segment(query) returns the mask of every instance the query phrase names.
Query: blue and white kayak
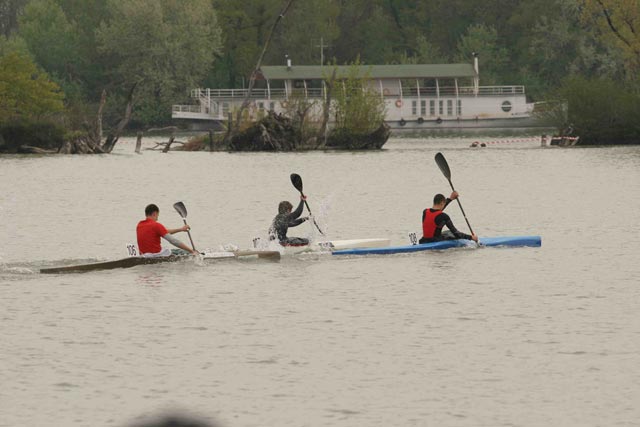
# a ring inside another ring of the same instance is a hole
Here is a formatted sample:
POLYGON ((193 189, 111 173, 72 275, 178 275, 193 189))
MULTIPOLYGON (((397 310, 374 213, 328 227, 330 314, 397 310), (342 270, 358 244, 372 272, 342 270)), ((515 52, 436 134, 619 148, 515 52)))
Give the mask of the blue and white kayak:
MULTIPOLYGON (((431 250, 439 250, 462 247, 473 247, 477 245, 471 240, 458 239, 460 240, 447 240, 429 243, 412 245, 365 248, 359 248, 333 251, 332 255, 358 255, 381 254, 391 254, 417 252, 431 250)), ((541 236, 509 236, 507 237, 485 237, 479 239, 480 246, 493 247, 541 247, 541 236)))

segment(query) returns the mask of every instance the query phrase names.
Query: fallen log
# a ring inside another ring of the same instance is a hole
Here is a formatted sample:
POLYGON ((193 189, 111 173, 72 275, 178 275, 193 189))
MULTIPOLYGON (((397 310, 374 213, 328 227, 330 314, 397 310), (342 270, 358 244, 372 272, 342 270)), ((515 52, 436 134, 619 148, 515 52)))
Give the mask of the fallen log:
POLYGON ((53 154, 57 153, 57 150, 55 150, 45 149, 33 146, 26 145, 22 145, 17 148, 17 153, 22 154, 53 154))

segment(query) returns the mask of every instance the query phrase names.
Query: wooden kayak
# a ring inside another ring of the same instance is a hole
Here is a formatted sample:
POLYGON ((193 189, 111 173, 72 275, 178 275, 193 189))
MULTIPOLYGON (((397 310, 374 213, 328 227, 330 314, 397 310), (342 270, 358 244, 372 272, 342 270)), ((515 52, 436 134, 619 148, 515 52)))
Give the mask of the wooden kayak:
MULTIPOLYGON (((436 242, 421 244, 372 248, 359 248, 333 251, 332 255, 361 255, 378 254, 382 255, 387 254, 407 253, 431 250, 441 250, 462 247, 478 247, 473 241, 460 239, 458 240, 447 240, 436 242)), ((541 236, 509 236, 507 237, 488 237, 479 239, 480 247, 541 247, 541 236)))
MULTIPOLYGON (((47 268, 40 269, 40 273, 46 274, 72 273, 125 268, 129 268, 142 265, 176 262, 195 258, 190 254, 188 255, 172 255, 164 257, 144 257, 134 256, 116 260, 76 265, 47 268)), ((276 251, 268 251, 250 250, 248 251, 211 252, 202 254, 202 259, 206 261, 212 260, 235 259, 243 257, 256 257, 264 259, 276 260, 280 259, 280 252, 276 251)))

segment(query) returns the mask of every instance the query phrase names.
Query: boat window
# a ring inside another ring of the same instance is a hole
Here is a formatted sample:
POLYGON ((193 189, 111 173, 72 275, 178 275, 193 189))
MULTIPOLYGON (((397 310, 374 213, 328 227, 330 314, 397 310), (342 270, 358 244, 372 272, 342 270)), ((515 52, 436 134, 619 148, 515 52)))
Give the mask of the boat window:
POLYGON ((439 100, 439 114, 442 115, 443 113, 443 108, 444 102, 443 100, 439 100))
POLYGON ((457 115, 460 116, 462 115, 462 100, 457 100, 457 115))
POLYGON ((430 116, 435 116, 435 100, 431 100, 429 101, 430 107, 430 116))
POLYGON ((447 100, 447 115, 451 116, 452 114, 453 116, 453 100, 447 100))
POLYGON ((503 112, 508 112, 512 110, 512 105, 510 101, 504 101, 501 106, 503 112))
POLYGON ((420 110, 421 110, 420 114, 421 116, 425 116, 426 114, 426 100, 421 100, 420 103, 421 103, 420 110))
POLYGON ((270 102, 269 105, 269 110, 273 112, 274 110, 275 112, 275 104, 274 102, 270 102))
POLYGON ((418 101, 414 100, 412 102, 412 115, 417 115, 417 102, 418 101))

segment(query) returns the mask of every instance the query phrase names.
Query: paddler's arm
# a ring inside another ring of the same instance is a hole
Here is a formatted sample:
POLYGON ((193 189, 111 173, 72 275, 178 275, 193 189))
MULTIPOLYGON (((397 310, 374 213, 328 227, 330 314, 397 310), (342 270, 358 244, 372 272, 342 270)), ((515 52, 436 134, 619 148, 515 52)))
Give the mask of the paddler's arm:
POLYGON ((190 230, 190 226, 186 224, 184 226, 176 229, 167 229, 167 232, 170 234, 176 234, 176 233, 190 230))
POLYGON ((299 204, 295 210, 289 214, 288 218, 290 223, 295 219, 299 217, 302 213, 304 205, 304 201, 306 200, 306 197, 302 196, 299 204))
POLYGON ((191 248, 187 246, 178 239, 174 237, 169 233, 167 233, 163 238, 173 245, 194 255, 198 254, 197 251, 196 251, 191 248))
POLYGON ((450 196, 450 197, 446 199, 446 202, 444 208, 443 206, 443 210, 454 200, 458 198, 458 196, 459 196, 457 191, 453 191, 450 196))
MULTIPOLYGON (((456 228, 453 224, 449 216, 447 215, 445 224, 447 227, 454 235, 457 239, 462 239, 473 240, 477 242, 478 240, 477 236, 475 234, 471 235, 470 235, 463 233, 456 229, 456 228)), ((445 214, 444 213, 440 215, 443 216, 447 214, 445 214)))
POLYGON ((288 226, 291 227, 295 227, 301 224, 309 219, 309 217, 301 217, 303 218, 298 218, 293 220, 289 222, 288 226))

